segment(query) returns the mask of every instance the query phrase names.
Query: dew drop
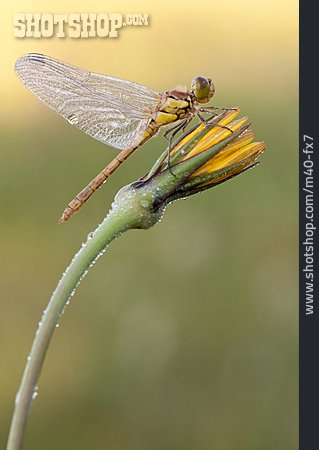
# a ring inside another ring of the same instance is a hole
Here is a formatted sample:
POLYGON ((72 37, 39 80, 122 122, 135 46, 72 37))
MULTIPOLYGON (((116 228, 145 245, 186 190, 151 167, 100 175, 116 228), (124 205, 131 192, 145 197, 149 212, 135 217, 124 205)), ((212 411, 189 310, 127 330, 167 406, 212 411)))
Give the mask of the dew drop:
POLYGON ((38 392, 38 386, 36 386, 33 393, 32 394, 32 400, 33 400, 38 397, 39 393, 38 392))
POLYGON ((78 122, 78 117, 74 114, 72 114, 67 117, 68 122, 72 125, 76 125, 78 122))
POLYGON ((15 398, 15 404, 17 405, 19 403, 20 397, 20 391, 18 391, 15 398))

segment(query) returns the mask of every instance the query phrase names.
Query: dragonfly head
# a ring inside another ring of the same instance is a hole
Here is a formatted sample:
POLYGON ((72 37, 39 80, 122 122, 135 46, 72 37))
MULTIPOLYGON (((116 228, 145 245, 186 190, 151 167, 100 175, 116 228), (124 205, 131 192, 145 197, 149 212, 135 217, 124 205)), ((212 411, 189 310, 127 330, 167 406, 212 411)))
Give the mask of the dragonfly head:
POLYGON ((212 79, 201 76, 196 76, 192 81, 191 86, 191 90, 194 95, 196 99, 199 103, 206 103, 210 101, 210 100, 213 96, 215 92, 215 87, 213 82, 212 79))

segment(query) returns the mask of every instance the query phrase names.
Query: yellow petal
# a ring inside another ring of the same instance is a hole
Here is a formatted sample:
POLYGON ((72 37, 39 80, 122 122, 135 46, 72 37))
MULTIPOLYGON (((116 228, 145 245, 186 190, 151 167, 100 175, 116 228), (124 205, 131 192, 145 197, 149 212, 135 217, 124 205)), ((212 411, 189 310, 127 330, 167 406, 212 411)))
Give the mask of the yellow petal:
POLYGON ((210 181, 202 184, 200 187, 207 186, 211 185, 212 186, 219 183, 224 180, 231 178, 243 171, 252 161, 250 161, 230 171, 224 173, 210 181))
POLYGON ((243 118, 233 121, 228 127, 230 130, 217 126, 211 129, 185 157, 185 160, 191 157, 204 151, 228 137, 233 133, 229 130, 236 131, 247 121, 248 117, 243 117, 243 118))
POLYGON ((257 149, 255 153, 252 153, 251 158, 249 158, 249 160, 233 169, 224 173, 213 179, 207 182, 200 185, 200 187, 207 186, 211 185, 211 186, 215 185, 240 173, 248 167, 251 163, 257 159, 264 150, 265 146, 264 142, 260 142, 257 149))
POLYGON ((249 130, 247 129, 239 136, 229 144, 222 151, 215 156, 217 156, 221 154, 227 150, 231 150, 234 151, 245 145, 249 144, 255 137, 256 135, 254 131, 253 130, 249 130))
POLYGON ((240 109, 238 106, 237 108, 227 111, 223 118, 217 123, 220 125, 226 126, 229 122, 230 122, 239 114, 240 110, 240 109))
POLYGON ((205 128, 205 124, 202 123, 193 131, 187 135, 173 148, 171 152, 171 156, 172 156, 177 152, 181 149, 180 148, 186 144, 192 139, 200 132, 205 128))
POLYGON ((251 157, 256 153, 256 158, 260 155, 265 148, 264 142, 253 142, 235 149, 233 148, 225 149, 206 163, 200 168, 195 172, 194 172, 192 176, 211 173, 215 171, 223 169, 233 165, 239 163, 247 158, 251 157))
MULTIPOLYGON (((205 124, 201 123, 195 130, 186 136, 173 148, 171 152, 171 156, 173 156, 180 148, 186 144, 205 128, 205 124)), ((224 126, 225 126, 230 122, 238 115, 240 111, 239 107, 235 108, 237 109, 230 110, 225 113, 223 117, 218 123, 219 125, 224 126)), ((220 127, 215 127, 216 129, 220 129, 220 127)))
POLYGON ((229 144, 222 150, 210 160, 208 161, 200 168, 195 172, 195 175, 199 175, 205 173, 211 172, 211 166, 217 165, 231 155, 236 153, 252 141, 255 137, 255 133, 251 130, 246 130, 245 132, 229 144))

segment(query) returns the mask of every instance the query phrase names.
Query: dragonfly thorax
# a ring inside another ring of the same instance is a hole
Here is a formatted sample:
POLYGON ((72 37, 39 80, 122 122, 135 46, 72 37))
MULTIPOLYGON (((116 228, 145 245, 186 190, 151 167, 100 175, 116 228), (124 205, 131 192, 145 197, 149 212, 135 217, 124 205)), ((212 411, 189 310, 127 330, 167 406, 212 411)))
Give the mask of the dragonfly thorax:
POLYGON ((139 142, 139 146, 151 137, 155 135, 162 126, 168 125, 183 121, 187 119, 191 119, 196 113, 196 101, 191 93, 185 90, 185 91, 175 89, 161 94, 161 101, 149 120, 144 135, 139 142))

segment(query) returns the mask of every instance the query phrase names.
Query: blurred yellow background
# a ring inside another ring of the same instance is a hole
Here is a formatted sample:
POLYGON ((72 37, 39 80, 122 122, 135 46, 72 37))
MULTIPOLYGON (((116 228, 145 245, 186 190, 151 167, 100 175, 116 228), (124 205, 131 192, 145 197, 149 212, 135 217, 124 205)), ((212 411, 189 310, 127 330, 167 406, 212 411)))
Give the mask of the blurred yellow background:
POLYGON ((116 241, 84 281, 63 318, 49 351, 28 426, 25 449, 192 450, 297 450, 297 202, 298 60, 297 1, 286 0, 170 1, 60 1, 53 2, 37 1, 8 1, 0 10, 1 74, 1 162, 0 166, 2 259, 0 316, 1 366, 0 396, 1 400, 0 447, 5 443, 15 396, 40 315, 63 270, 88 233, 103 219, 118 188, 144 174, 166 145, 162 135, 149 142, 121 168, 70 223, 60 226, 56 223, 65 205, 117 153, 67 124, 30 94, 13 74, 14 61, 26 52, 40 52, 85 68, 139 82, 161 92, 180 84, 188 84, 197 73, 213 77, 216 85, 215 106, 241 106, 243 115, 249 115, 258 140, 266 140, 267 149, 258 168, 203 194, 168 207, 162 223, 146 233, 134 231, 116 241), (122 28, 117 39, 23 39, 13 38, 12 15, 17 12, 58 14, 79 12, 110 13, 149 13, 150 26, 122 28))

